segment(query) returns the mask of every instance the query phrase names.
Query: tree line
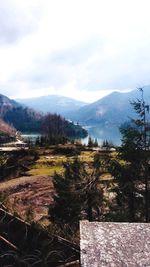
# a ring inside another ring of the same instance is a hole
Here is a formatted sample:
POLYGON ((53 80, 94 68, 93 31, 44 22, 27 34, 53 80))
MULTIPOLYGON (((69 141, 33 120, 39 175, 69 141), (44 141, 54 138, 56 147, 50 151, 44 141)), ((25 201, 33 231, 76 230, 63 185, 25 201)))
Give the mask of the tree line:
POLYGON ((49 113, 45 115, 37 112, 29 108, 20 106, 18 106, 6 111, 3 117, 4 121, 5 121, 14 127, 19 131, 29 133, 42 133, 43 137, 42 138, 41 143, 45 144, 46 143, 50 144, 63 143, 69 138, 79 138, 86 137, 88 132, 79 125, 75 125, 74 123, 67 120, 61 116, 56 114, 51 114, 49 113))
POLYGON ((64 174, 61 175, 56 173, 54 176, 54 185, 56 193, 54 196, 54 203, 49 208, 49 213, 50 221, 63 230, 66 226, 69 228, 78 229, 79 220, 83 219, 87 219, 90 221, 107 221, 130 222, 150 222, 150 125, 148 121, 149 107, 145 102, 144 98, 143 89, 140 89, 141 98, 131 103, 131 104, 136 112, 136 118, 130 120, 130 123, 124 128, 120 129, 122 136, 122 144, 117 150, 117 154, 116 155, 109 153, 97 153, 94 158, 92 163, 88 164, 80 161, 80 159, 76 158, 72 161, 64 163, 64 174), (109 182, 102 178, 109 173, 111 176, 111 181, 109 182))

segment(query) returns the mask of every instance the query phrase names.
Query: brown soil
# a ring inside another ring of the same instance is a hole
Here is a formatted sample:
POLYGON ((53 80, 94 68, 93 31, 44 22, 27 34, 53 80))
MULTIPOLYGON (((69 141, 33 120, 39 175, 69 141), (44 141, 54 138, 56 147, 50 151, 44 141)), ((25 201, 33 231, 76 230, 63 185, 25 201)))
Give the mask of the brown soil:
POLYGON ((53 179, 49 176, 43 175, 37 175, 35 176, 27 176, 18 178, 0 183, 0 194, 2 194, 4 199, 4 203, 11 212, 16 213, 23 218, 27 220, 31 220, 32 218, 35 222, 36 221, 40 220, 43 216, 47 216, 48 209, 48 205, 53 201, 53 196, 54 190, 52 180, 53 179))

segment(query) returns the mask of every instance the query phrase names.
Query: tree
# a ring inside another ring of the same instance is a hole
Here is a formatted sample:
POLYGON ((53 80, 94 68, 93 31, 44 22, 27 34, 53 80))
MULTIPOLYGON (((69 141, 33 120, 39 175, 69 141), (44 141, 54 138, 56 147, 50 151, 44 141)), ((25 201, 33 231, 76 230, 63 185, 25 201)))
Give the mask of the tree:
POLYGON ((150 207, 149 190, 149 182, 150 164, 149 166, 150 158, 150 144, 149 140, 150 132, 149 122, 147 120, 147 116, 149 112, 149 106, 145 102, 144 97, 144 93, 142 88, 140 88, 141 98, 131 103, 131 104, 136 112, 137 117, 135 119, 131 119, 129 125, 120 129, 122 136, 122 144, 119 151, 118 161, 114 160, 111 169, 112 174, 113 174, 118 185, 117 190, 117 200, 120 206, 120 210, 123 209, 126 214, 129 221, 136 221, 145 219, 146 222, 149 222, 149 211, 150 207))
POLYGON ((74 225, 76 226, 80 218, 81 212, 81 193, 79 194, 81 187, 81 173, 84 174, 84 167, 78 159, 77 158, 72 162, 68 162, 64 163, 64 175, 55 174, 53 180, 54 186, 56 193, 54 196, 54 205, 50 205, 49 212, 51 220, 58 224, 58 225, 63 228, 64 224, 69 224, 74 225))
POLYGON ((101 208, 104 196, 103 195, 103 190, 100 179, 100 175, 102 174, 102 168, 100 168, 100 162, 98 159, 93 161, 92 168, 86 165, 77 158, 72 162, 68 162, 64 163, 64 168, 65 170, 63 175, 54 174, 54 186, 56 193, 54 197, 54 204, 50 206, 49 211, 50 219, 62 228, 66 223, 76 228, 78 225, 80 219, 87 219, 90 221, 99 220, 101 215, 101 208))
POLYGON ((94 142, 94 147, 98 147, 98 144, 97 137, 94 142))
POLYGON ((149 165, 150 157, 150 124, 148 120, 147 119, 149 112, 149 107, 150 106, 145 103, 143 88, 139 88, 139 89, 141 93, 141 100, 132 103, 134 108, 139 116, 139 119, 134 120, 135 125, 139 130, 138 136, 140 137, 139 143, 140 145, 141 165, 141 170, 143 181, 145 185, 145 192, 144 196, 145 200, 145 221, 149 223, 150 217, 150 163, 149 165))
POLYGON ((94 145, 94 143, 91 137, 92 136, 89 136, 88 141, 88 147, 93 147, 94 145))
POLYGON ((64 143, 66 141, 65 126, 65 119, 60 116, 61 115, 53 114, 48 114, 44 117, 43 121, 42 130, 43 128, 43 133, 45 137, 45 142, 47 142, 49 144, 55 144, 64 143))
POLYGON ((79 125, 75 125, 74 123, 67 120, 59 115, 55 114, 48 114, 43 117, 42 130, 44 138, 43 139, 44 143, 50 145, 61 144, 59 143, 64 144, 69 139, 82 137, 86 137, 88 132, 79 125))

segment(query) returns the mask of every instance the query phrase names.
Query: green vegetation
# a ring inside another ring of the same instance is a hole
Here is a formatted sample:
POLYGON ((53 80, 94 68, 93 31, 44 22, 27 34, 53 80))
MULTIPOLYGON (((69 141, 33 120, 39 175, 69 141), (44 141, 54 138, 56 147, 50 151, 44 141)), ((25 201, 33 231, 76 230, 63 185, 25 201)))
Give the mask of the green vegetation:
POLYGON ((22 132, 39 132, 41 125, 41 121, 42 117, 41 114, 40 114, 36 112, 31 109, 22 107, 23 106, 19 106, 11 109, 6 112, 3 117, 4 121, 8 122, 6 123, 11 123, 16 129, 22 132))
POLYGON ((62 236, 64 233, 67 237, 72 239, 72 233, 78 235, 79 227, 79 220, 83 219, 87 219, 90 221, 99 220, 103 220, 104 215, 102 211, 105 205, 104 183, 103 176, 106 172, 106 168, 107 156, 103 154, 104 155, 95 154, 95 158, 91 158, 91 162, 87 166, 87 163, 81 162, 79 158, 75 157, 72 161, 68 161, 64 163, 64 172, 61 174, 56 173, 53 178, 53 181, 55 189, 54 202, 50 205, 49 210, 49 214, 51 223, 57 232, 60 232, 62 236), (63 231, 65 226, 65 232, 63 231))
POLYGON ((117 158, 113 162, 110 171, 114 175, 117 185, 116 191, 117 195, 118 211, 118 215, 121 221, 122 220, 134 222, 137 221, 142 221, 149 222, 150 218, 150 153, 150 124, 147 120, 147 116, 149 112, 149 106, 145 103, 143 95, 143 91, 144 90, 140 89, 141 93, 141 98, 134 102, 132 104, 137 114, 137 119, 132 119, 130 124, 127 128, 122 128, 121 131, 123 137, 121 146, 118 150, 118 154, 117 158), (123 160, 124 164, 121 164, 120 160, 123 160))
POLYGON ((47 114, 43 119, 42 126, 42 130, 43 136, 40 142, 42 146, 43 145, 49 145, 64 144, 70 138, 75 138, 86 137, 87 133, 82 127, 78 125, 74 125, 73 123, 66 120, 62 117, 60 115, 52 114, 47 114))
POLYGON ((98 147, 98 143, 97 139, 93 140, 89 135, 88 142, 88 147, 98 147))
POLYGON ((80 125, 76 125, 72 122, 69 122, 59 115, 53 114, 41 115, 43 114, 38 113, 33 110, 26 107, 25 108, 21 106, 17 106, 7 110, 3 115, 3 120, 8 123, 10 123, 18 130, 22 132, 35 132, 37 133, 42 132, 43 136, 43 138, 38 142, 42 145, 53 144, 65 143, 68 138, 77 138, 86 137, 87 135, 87 131, 83 129, 80 125))
MULTIPOLYGON (((23 150, 7 155, 1 153, 0 162, 1 179, 5 180, 14 177, 14 172, 17 166, 17 172, 16 177, 23 175, 31 175, 31 177, 24 177, 5 182, 4 184, 0 183, 2 192, 9 186, 8 195, 14 194, 14 206, 16 214, 18 213, 18 206, 28 202, 31 197, 31 203, 27 206, 23 216, 30 222, 34 220, 36 211, 32 206, 36 201, 39 210, 42 214, 40 204, 46 209, 48 223, 44 225, 49 233, 63 236, 63 237, 79 243, 79 220, 84 219, 91 221, 140 222, 149 222, 150 220, 150 159, 150 123, 148 122, 149 106, 145 103, 143 91, 141 88, 141 99, 131 103, 136 113, 135 119, 131 119, 130 123, 121 128, 122 140, 121 146, 113 153, 108 148, 112 145, 105 139, 102 150, 94 151, 93 146, 97 146, 97 140, 94 141, 89 137, 88 147, 77 144, 62 144, 66 139, 66 121, 59 116, 55 115, 47 115, 43 124, 44 139, 37 142, 35 147, 27 151, 23 150), (10 177, 8 172, 12 172, 10 177), (23 194, 24 198, 20 198, 23 194), (48 203, 47 199, 51 200, 48 203)), ((1 202, 5 202, 8 196, 1 194, 1 202)))

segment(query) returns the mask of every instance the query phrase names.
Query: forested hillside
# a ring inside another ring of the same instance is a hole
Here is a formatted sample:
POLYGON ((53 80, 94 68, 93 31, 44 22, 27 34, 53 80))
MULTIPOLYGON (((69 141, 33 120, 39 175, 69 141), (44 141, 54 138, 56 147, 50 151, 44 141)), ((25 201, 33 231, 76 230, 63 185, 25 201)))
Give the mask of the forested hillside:
POLYGON ((3 121, 4 120, 0 119, 0 143, 3 142, 14 140, 16 136, 16 129, 11 126, 3 121))
POLYGON ((46 120, 49 126, 49 129, 52 133, 53 136, 58 137, 56 133, 56 128, 58 132, 61 128, 61 130, 59 134, 66 138, 79 137, 84 137, 88 134, 87 133, 82 127, 78 125, 74 125, 73 123, 68 121, 64 118, 59 115, 53 114, 44 115, 30 108, 25 107, 12 100, 11 100, 7 97, 1 95, 0 100, 0 118, 8 124, 13 126, 17 130, 23 132, 34 133, 38 133, 43 132, 43 126, 46 120), (47 120, 48 117, 48 122, 47 120))

